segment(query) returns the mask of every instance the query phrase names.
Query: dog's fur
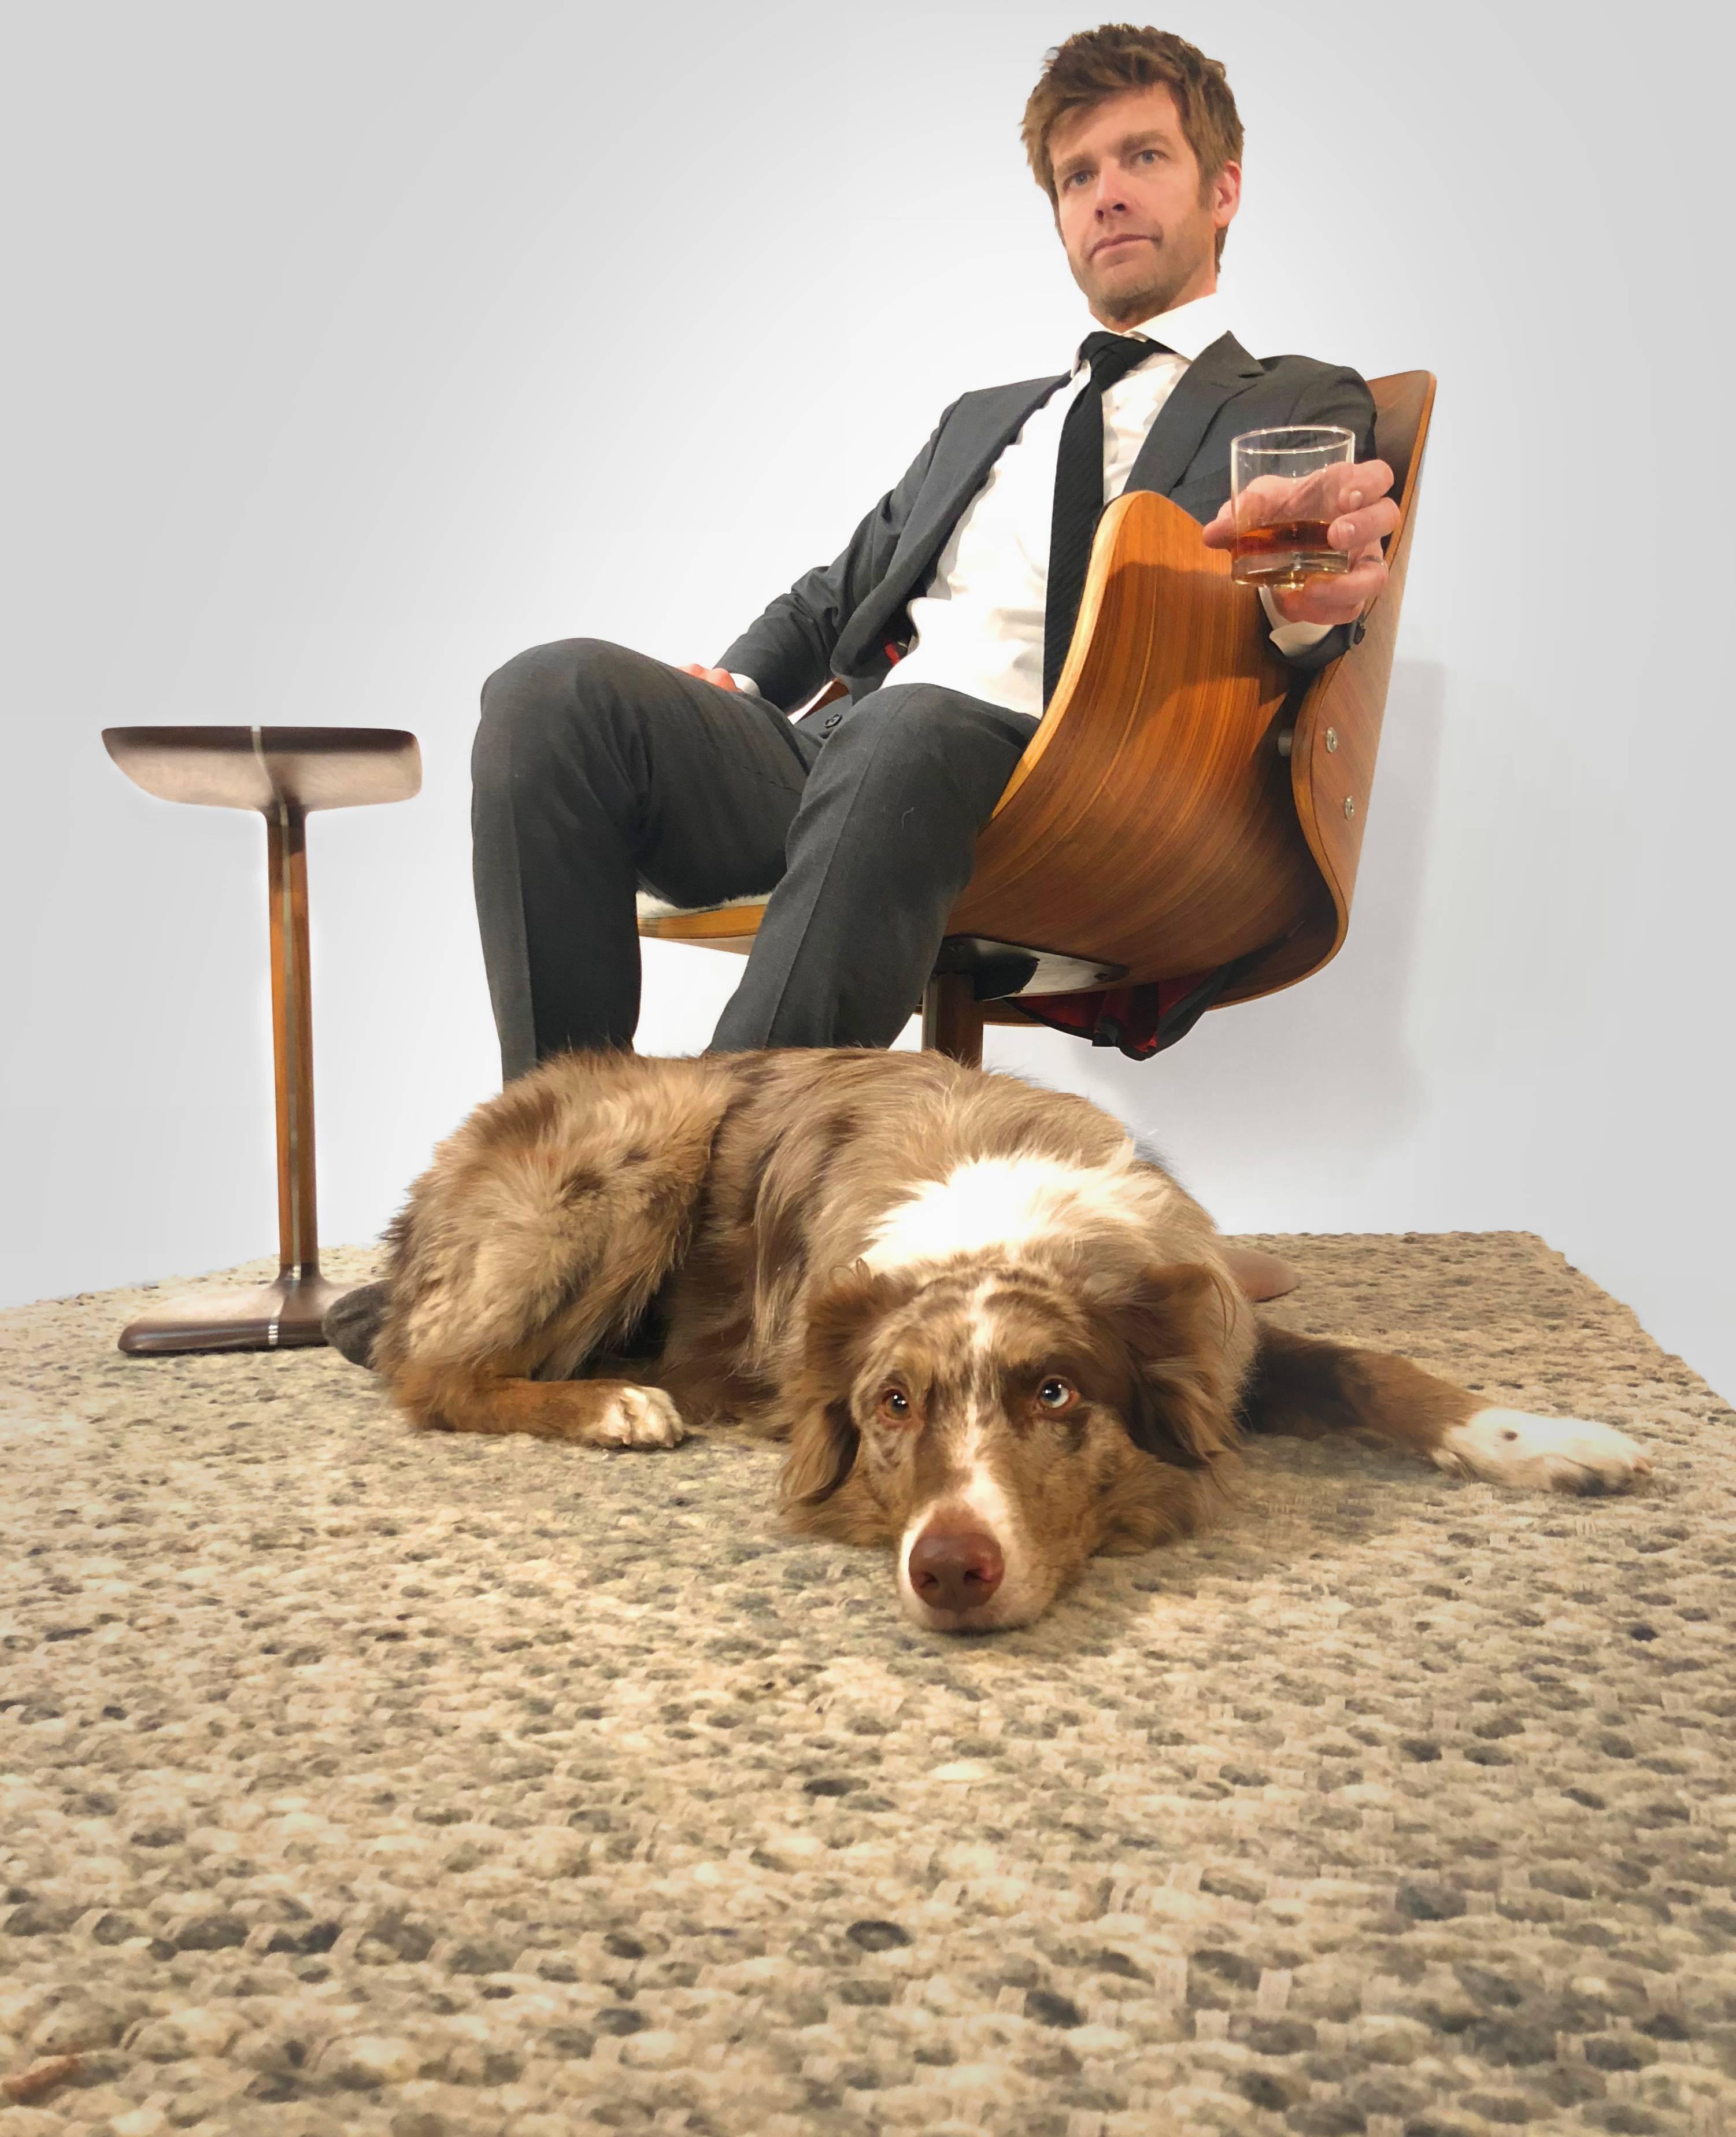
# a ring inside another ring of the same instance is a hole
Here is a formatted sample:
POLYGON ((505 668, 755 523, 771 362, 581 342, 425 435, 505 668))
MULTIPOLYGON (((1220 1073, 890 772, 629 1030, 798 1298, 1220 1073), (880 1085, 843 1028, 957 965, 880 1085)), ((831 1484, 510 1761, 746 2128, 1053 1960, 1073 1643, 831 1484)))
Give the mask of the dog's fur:
POLYGON ((1293 1431, 1367 1426, 1453 1470, 1515 1484, 1596 1492, 1624 1488, 1650 1466, 1636 1445, 1607 1426, 1504 1412, 1398 1358, 1300 1336, 1258 1322, 1230 1276, 1211 1219, 1106 1114, 1089 1103, 925 1054, 805 1049, 663 1060, 619 1053, 566 1054, 513 1083, 443 1145, 391 1230, 388 1305, 371 1355, 396 1401, 421 1424, 460 1430, 525 1431, 596 1446, 673 1446, 690 1428, 732 1424, 790 1442, 780 1501, 795 1527, 858 1544, 897 1546, 900 1599, 915 1622, 942 1629, 1015 1625, 1038 1616, 1096 1551, 1139 1551, 1192 1530, 1244 1426, 1293 1431))

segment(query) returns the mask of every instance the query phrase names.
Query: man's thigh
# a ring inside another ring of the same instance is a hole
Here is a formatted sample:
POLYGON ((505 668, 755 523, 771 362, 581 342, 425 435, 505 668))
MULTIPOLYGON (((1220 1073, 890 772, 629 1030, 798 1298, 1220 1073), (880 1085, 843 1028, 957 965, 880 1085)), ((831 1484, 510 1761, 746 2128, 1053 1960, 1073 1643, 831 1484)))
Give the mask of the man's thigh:
POLYGON ((645 659, 641 672, 644 813, 635 853, 643 885, 679 904, 695 904, 771 890, 784 873, 785 841, 820 744, 797 730, 783 713, 754 696, 717 686, 645 659))
POLYGON ((581 799, 599 802, 626 843, 643 885, 679 903, 694 904, 771 889, 783 872, 785 840, 819 745, 764 701, 705 682, 642 654, 601 640, 576 640, 531 650, 491 679, 484 691, 484 722, 508 735, 516 777, 544 791, 550 810, 564 817, 581 799))
POLYGON ((822 815, 832 790, 849 792, 853 827, 875 839, 921 840, 962 832, 972 839, 990 815, 1040 721, 931 683, 901 685, 894 679, 845 710, 809 782, 803 802, 803 817, 822 815))

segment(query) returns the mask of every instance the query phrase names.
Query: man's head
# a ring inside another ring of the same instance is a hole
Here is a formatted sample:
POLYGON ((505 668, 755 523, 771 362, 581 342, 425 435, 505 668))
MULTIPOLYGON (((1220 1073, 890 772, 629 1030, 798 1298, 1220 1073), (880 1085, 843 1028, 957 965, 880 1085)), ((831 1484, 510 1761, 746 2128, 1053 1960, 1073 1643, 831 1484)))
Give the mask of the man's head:
POLYGON ((1213 290, 1225 233, 1239 203, 1242 128, 1221 65, 1172 33, 1112 24, 1077 35, 1051 51, 1024 113, 1023 136, 1033 173, 1051 199, 1072 271, 1097 318, 1111 328, 1128 327, 1213 290))

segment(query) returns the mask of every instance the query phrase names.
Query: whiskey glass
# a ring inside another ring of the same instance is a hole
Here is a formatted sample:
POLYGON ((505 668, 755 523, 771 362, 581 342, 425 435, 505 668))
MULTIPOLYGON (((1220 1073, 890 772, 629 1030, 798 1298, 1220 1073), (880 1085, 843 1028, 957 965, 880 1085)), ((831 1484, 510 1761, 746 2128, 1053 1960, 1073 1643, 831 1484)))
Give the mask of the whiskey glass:
POLYGON ((1274 426, 1238 435, 1231 441, 1232 494, 1234 519, 1232 577, 1241 583, 1295 589, 1311 576, 1344 572, 1349 567, 1349 553, 1328 543, 1328 529, 1340 514, 1356 445, 1354 433, 1340 426, 1274 426))

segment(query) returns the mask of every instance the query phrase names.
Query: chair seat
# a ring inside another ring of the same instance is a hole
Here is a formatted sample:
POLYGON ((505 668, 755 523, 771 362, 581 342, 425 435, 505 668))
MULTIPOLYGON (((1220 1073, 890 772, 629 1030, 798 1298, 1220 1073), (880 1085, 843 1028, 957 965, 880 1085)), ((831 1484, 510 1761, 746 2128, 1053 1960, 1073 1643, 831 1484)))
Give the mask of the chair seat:
POLYGON ((640 891, 635 899, 638 932, 647 938, 698 942, 712 947, 734 950, 745 956, 750 951, 766 904, 765 895, 754 894, 698 907, 679 906, 654 893, 640 891))
POLYGON ((159 798, 177 802, 251 809, 274 815, 284 805, 299 812, 407 800, 421 790, 421 768, 416 737, 406 731, 362 728, 209 726, 119 727, 102 731, 112 761, 140 787, 159 798))
MULTIPOLYGON (((1116 984, 1126 977, 1126 968, 1106 962, 978 936, 960 934, 946 937, 935 967, 936 972, 970 978, 979 1001, 1007 1000, 1024 993, 1048 995, 1080 992, 1116 984)), ((766 900, 758 896, 743 897, 707 907, 683 908, 647 892, 636 894, 638 931, 642 937, 749 955, 765 914, 766 900)))

